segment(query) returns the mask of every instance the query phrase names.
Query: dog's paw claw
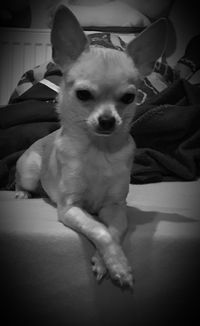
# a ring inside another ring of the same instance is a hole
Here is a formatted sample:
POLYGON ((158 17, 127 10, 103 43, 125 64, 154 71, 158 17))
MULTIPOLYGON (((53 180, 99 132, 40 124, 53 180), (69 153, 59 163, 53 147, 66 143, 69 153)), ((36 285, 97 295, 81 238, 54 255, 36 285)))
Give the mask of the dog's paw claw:
POLYGON ((103 271, 97 270, 93 265, 92 270, 95 275, 97 282, 100 283, 106 275, 107 271, 105 270, 103 271))
POLYGON ((98 283, 100 283, 102 280, 105 274, 101 273, 97 273, 96 278, 98 283))
POLYGON ((120 275, 118 274, 117 274, 113 277, 116 282, 122 287, 123 286, 123 282, 120 275))
POLYGON ((106 275, 107 274, 107 270, 103 262, 103 261, 99 255, 99 254, 96 253, 92 258, 91 260, 92 266, 92 270, 96 277, 98 283, 100 283, 106 275))
POLYGON ((118 273, 112 276, 114 282, 115 281, 118 285, 119 283, 120 287, 124 289, 125 288, 133 289, 134 281, 132 274, 133 273, 128 272, 128 273, 123 272, 122 274, 118 273))

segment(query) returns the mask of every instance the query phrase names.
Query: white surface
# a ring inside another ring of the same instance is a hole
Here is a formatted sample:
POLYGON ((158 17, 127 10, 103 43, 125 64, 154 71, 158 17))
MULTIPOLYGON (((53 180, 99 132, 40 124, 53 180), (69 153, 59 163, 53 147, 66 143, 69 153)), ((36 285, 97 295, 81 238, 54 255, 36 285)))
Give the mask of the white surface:
MULTIPOLYGON (((156 214, 160 214, 165 213, 174 215, 175 214, 200 222, 200 180, 192 182, 165 182, 142 185, 130 185, 130 190, 127 199, 127 204, 128 206, 144 212, 153 212, 156 214)), ((2 216, 0 222, 0 227, 11 227, 12 229, 27 226, 31 231, 43 232, 62 233, 65 229, 61 224, 57 222, 57 215, 56 208, 51 205, 43 199, 26 199, 20 200, 15 198, 15 192, 9 191, 0 191, 0 207, 2 216)), ((160 225, 160 231, 162 225, 163 221, 160 225)))
POLYGON ((198 284, 200 269, 199 263, 200 247, 200 228, 199 205, 200 181, 196 182, 173 182, 131 186, 128 198, 128 211, 129 229, 123 244, 124 250, 133 268, 136 281, 133 294, 126 291, 122 291, 108 279, 101 284, 97 283, 91 270, 90 259, 94 252, 94 248, 86 238, 67 228, 57 221, 56 208, 41 199, 34 199, 18 200, 14 199, 14 192, 0 192, 0 262, 2 275, 0 281, 4 303, 7 307, 1 311, 13 310, 10 317, 24 325, 40 325, 42 320, 42 325, 86 325, 97 326, 133 325, 138 326, 149 325, 160 326, 177 324, 181 326, 180 319, 189 320, 188 325, 192 325, 192 317, 196 321, 198 311, 196 299, 199 295, 198 284), (9 295, 6 305, 5 297, 12 292, 12 302, 9 295), (129 323, 123 324, 126 319, 129 323))
POLYGON ((130 186, 130 192, 127 199, 128 203, 132 206, 138 207, 143 210, 155 210, 159 212, 179 213, 185 216, 193 218, 200 220, 200 180, 196 181, 190 182, 166 182, 151 184, 130 186))

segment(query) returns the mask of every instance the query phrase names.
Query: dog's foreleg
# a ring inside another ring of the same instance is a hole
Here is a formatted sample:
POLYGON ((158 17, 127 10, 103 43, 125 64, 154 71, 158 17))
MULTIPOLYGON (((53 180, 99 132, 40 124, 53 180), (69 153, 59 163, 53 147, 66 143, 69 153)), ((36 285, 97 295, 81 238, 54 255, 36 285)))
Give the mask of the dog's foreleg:
MULTIPOLYGON (((104 222, 104 224, 108 226, 109 231, 116 242, 118 244, 120 244, 123 236, 125 234, 127 227, 126 207, 117 205, 112 205, 104 207, 100 212, 99 215, 100 219, 104 222)), ((96 274, 97 274, 98 280, 100 280, 106 275, 107 271, 105 264, 98 251, 97 250, 92 258, 93 269, 96 274)))
MULTIPOLYGON (((119 282, 122 287, 123 285, 132 287, 132 277, 131 270, 129 266, 126 258, 120 246, 113 238, 108 228, 103 224, 97 221, 89 214, 78 206, 62 207, 58 205, 58 212, 59 220, 65 225, 84 235, 91 241, 94 243, 100 255, 101 259, 103 259, 104 263, 110 274, 112 279, 119 282)), ((98 275, 99 279, 102 275, 98 275)))
POLYGON ((41 155, 36 151, 34 150, 29 150, 23 154, 18 160, 16 166, 16 184, 15 189, 16 193, 15 194, 16 198, 22 199, 23 198, 25 199, 30 197, 30 193, 36 190, 39 180, 42 161, 41 155))
MULTIPOLYGON (((107 228, 101 223, 95 220, 92 216, 79 207, 73 206, 68 209, 58 209, 58 213, 59 219, 63 224, 81 233, 93 242, 97 249, 97 252, 105 252, 107 245, 112 242, 112 238, 107 228)), ((104 264, 103 260, 98 253, 98 267, 96 264, 96 257, 92 257, 92 269, 95 275, 98 282, 102 280, 106 273, 107 269, 104 264), (101 265, 100 263, 101 260, 101 265)))
POLYGON ((59 221, 63 223, 65 225, 84 235, 95 244, 95 245, 100 252, 104 252, 105 251, 107 246, 111 244, 113 241, 111 236, 106 226, 105 226, 101 223, 97 221, 88 213, 84 210, 78 206, 74 206, 70 205, 69 207, 62 207, 58 204, 58 215, 59 221))
MULTIPOLYGON (((84 210, 79 207, 75 206, 71 206, 70 208, 64 208, 58 205, 58 216, 60 221, 65 225, 84 235, 93 242, 96 247, 98 251, 102 253, 106 251, 107 246, 111 244, 113 240, 107 228, 101 223, 97 221, 88 213, 84 210)), ((98 253, 98 263, 101 259, 101 264, 98 264, 98 266, 96 269, 95 257, 92 258, 92 262, 93 266, 92 269, 95 274, 98 281, 99 281, 103 278, 107 271, 107 270, 100 255, 98 253)))
MULTIPOLYGON (((111 258, 108 254, 104 255, 104 261, 107 266, 111 264, 112 268, 110 266, 109 270, 112 278, 116 279, 122 285, 133 287, 133 281, 132 270, 124 253, 122 249, 121 244, 122 239, 126 232, 127 228, 127 209, 125 204, 114 204, 112 205, 108 205, 102 208, 99 214, 100 219, 107 225, 109 232, 116 244, 115 247, 115 251, 111 258)), ((98 262, 101 264, 101 261, 98 262)))
POLYGON ((112 235, 112 236, 117 243, 121 243, 122 239, 125 234, 127 230, 127 209, 126 204, 112 204, 105 206, 100 210, 99 215, 100 220, 102 220, 105 225, 107 225, 109 230, 112 235))

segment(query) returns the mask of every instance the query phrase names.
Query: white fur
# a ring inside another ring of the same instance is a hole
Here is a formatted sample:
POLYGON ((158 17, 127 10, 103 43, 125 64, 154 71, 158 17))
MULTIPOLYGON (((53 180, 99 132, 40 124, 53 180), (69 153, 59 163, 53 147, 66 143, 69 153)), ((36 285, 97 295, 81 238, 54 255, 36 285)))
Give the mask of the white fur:
POLYGON ((58 100, 59 101, 57 109, 59 113, 62 127, 55 132, 39 140, 30 147, 17 162, 17 189, 20 197, 26 197, 25 190, 34 191, 40 181, 46 193, 57 206, 59 220, 65 225, 84 235, 93 242, 97 250, 92 260, 93 264, 93 269, 98 281, 108 272, 111 278, 122 286, 133 287, 133 279, 131 268, 120 244, 122 238, 127 228, 126 199, 128 192, 135 145, 133 139, 129 133, 132 120, 135 112, 136 102, 128 104, 121 100, 124 94, 132 92, 137 95, 137 89, 141 79, 140 71, 149 72, 152 66, 152 61, 160 55, 162 39, 160 32, 160 26, 163 31, 163 22, 142 33, 142 37, 130 42, 126 52, 122 52, 111 49, 104 49, 90 46, 78 22, 67 7, 60 7, 55 16, 51 36, 54 60, 60 65, 64 75, 58 100), (116 119, 112 129, 106 130, 107 136, 103 135, 98 129, 99 117, 106 114, 116 119), (77 97, 77 91, 81 88, 86 89, 93 95, 87 102, 77 97), (157 35, 160 43, 157 52, 156 43, 157 35))

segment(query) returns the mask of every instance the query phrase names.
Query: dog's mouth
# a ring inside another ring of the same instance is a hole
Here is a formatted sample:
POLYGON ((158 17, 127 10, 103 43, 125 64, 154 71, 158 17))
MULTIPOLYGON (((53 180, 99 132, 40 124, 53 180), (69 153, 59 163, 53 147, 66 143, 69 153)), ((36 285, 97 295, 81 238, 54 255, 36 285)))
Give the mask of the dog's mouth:
POLYGON ((96 129, 95 130, 95 134, 101 136, 108 136, 112 134, 114 134, 112 133, 116 130, 115 129, 114 127, 113 130, 103 130, 98 128, 96 129))

